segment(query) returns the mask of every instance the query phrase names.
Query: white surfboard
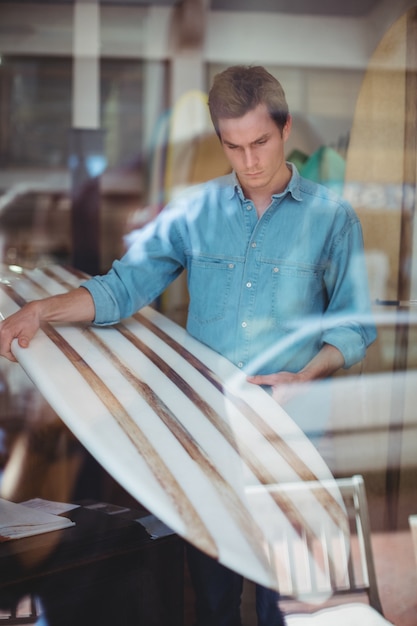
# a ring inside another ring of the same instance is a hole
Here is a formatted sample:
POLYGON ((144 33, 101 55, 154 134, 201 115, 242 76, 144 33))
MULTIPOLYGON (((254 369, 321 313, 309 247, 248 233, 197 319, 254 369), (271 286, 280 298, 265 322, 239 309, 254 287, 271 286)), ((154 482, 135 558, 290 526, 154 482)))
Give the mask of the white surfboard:
MULTIPOLYGON (((52 407, 81 442, 102 465, 129 493, 178 534, 221 562, 257 583, 274 588, 287 576, 289 567, 286 546, 288 537, 307 536, 312 547, 315 542, 331 542, 335 571, 344 569, 346 562, 338 559, 333 539, 347 535, 347 520, 341 499, 327 467, 315 448, 280 406, 261 388, 247 383, 242 373, 227 360, 192 338, 185 330, 148 307, 113 327, 101 328, 76 324, 44 324, 27 349, 18 348, 16 341, 12 349, 19 362, 52 407), (304 486, 324 480, 326 485, 310 490, 304 486), (303 489, 282 490, 284 483, 300 485, 303 489)), ((63 292, 78 286, 85 277, 71 269, 54 265, 18 273, 0 282, 0 309, 5 318, 30 300, 63 292)))

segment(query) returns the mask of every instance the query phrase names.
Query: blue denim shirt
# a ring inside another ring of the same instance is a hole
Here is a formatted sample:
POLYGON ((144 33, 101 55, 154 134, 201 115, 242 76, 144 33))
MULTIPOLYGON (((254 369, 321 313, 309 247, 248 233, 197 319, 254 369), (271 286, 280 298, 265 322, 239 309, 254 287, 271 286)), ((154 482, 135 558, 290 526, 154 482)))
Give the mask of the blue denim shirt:
POLYGON ((107 275, 94 278, 84 284, 93 296, 96 309, 95 324, 110 324, 130 315, 151 302, 186 268, 190 298, 187 323, 189 333, 247 371, 261 373, 270 373, 283 370, 297 372, 311 359, 325 343, 333 344, 343 353, 346 368, 363 358, 366 348, 376 337, 372 322, 364 323, 355 319, 370 311, 361 226, 351 206, 327 189, 301 177, 294 166, 293 175, 285 191, 272 197, 270 206, 259 220, 253 203, 245 198, 234 173, 191 188, 165 208, 155 220, 134 234, 133 243, 123 258, 115 262, 107 275), (321 322, 312 332, 300 337, 294 333, 305 330, 306 321, 317 320, 321 322), (338 320, 326 327, 325 318, 338 320))

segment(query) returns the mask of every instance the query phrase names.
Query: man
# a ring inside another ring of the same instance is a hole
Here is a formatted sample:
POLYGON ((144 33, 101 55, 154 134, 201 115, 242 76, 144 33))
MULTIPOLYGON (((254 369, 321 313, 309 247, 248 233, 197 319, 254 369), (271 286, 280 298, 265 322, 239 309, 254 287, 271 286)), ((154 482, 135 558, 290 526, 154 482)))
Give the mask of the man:
MULTIPOLYGON (((192 335, 229 359, 246 372, 250 372, 254 361, 280 339, 292 332, 307 318, 323 318, 323 329, 285 352, 266 357, 249 378, 252 383, 269 386, 275 399, 283 403, 292 384, 329 376, 342 367, 346 368, 363 358, 367 347, 375 338, 374 327, 360 324, 359 315, 368 312, 369 306, 361 227, 352 207, 325 188, 301 178, 295 168, 286 162, 284 149, 291 130, 291 119, 282 86, 264 68, 236 66, 217 75, 209 95, 209 107, 214 126, 233 170, 232 174, 194 187, 167 207, 158 218, 137 233, 135 241, 124 257, 115 263, 107 275, 94 278, 73 292, 28 304, 0 325, 0 354, 13 360, 10 344, 15 337, 21 346, 27 346, 43 321, 88 321, 97 324, 113 324, 151 302, 186 268, 190 301, 186 328, 192 335), (339 323, 326 325, 325 320, 339 317, 339 323)), ((195 587, 198 626, 239 626, 242 578, 196 550, 189 548, 190 569, 195 587)), ((269 590, 257 588, 258 626, 280 626, 284 621, 277 604, 278 594, 269 590)))

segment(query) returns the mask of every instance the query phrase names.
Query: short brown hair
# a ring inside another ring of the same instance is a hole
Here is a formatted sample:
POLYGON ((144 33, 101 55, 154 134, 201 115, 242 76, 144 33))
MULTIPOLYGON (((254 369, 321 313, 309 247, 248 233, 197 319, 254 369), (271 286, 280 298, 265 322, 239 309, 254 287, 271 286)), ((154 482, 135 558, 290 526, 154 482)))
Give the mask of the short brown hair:
POLYGON ((263 66, 248 66, 238 65, 231 67, 216 75, 209 93, 208 104, 211 117, 216 132, 220 137, 219 128, 219 119, 241 117, 260 104, 265 104, 273 120, 282 131, 288 119, 289 111, 284 91, 279 81, 268 72, 263 66))

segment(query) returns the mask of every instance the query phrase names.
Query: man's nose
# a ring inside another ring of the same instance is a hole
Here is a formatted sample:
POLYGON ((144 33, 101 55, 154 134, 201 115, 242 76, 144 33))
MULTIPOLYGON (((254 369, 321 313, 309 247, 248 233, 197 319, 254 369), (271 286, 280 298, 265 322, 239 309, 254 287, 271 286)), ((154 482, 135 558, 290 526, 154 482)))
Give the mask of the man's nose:
POLYGON ((245 167, 249 169, 255 165, 256 161, 255 152, 251 149, 249 148, 245 150, 244 155, 245 167))

